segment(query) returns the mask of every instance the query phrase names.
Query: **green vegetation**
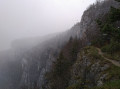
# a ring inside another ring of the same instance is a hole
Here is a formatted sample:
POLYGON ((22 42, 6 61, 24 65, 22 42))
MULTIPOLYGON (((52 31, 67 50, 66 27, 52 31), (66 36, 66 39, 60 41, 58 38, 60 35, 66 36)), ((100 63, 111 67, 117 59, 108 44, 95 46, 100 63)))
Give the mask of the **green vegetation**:
MULTIPOLYGON (((116 25, 116 22, 120 21, 120 9, 119 9, 112 7, 111 7, 110 11, 107 16, 103 21, 99 20, 97 20, 97 22, 100 28, 101 36, 97 38, 97 39, 92 42, 92 45, 97 47, 101 48, 101 49, 105 54, 104 56, 110 59, 120 61, 120 27, 116 25)), ((104 82, 103 86, 99 87, 94 87, 90 89, 120 89, 120 68, 116 66, 115 66, 107 61, 105 60, 101 60, 101 64, 100 62, 101 65, 107 64, 106 63, 110 65, 109 69, 108 69, 104 71, 103 70, 103 74, 108 74, 104 81, 104 82)), ((96 48, 95 47, 91 47, 89 46, 84 48, 85 54, 93 59, 105 59, 103 58, 99 55, 98 56, 98 52, 96 48)), ((68 87, 67 89, 89 89, 88 86, 87 87, 84 83, 84 88, 81 84, 81 82, 85 82, 85 81, 80 80, 82 81, 74 84, 68 87)), ((118 1, 120 2, 120 0, 115 0, 118 1)), ((94 60, 92 60, 93 62, 94 64, 94 60)))
MULTIPOLYGON (((111 7, 110 11, 107 16, 105 20, 99 20, 98 18, 97 22, 100 28, 101 34, 101 36, 94 41, 92 42, 94 46, 100 47, 101 48, 103 52, 105 52, 107 57, 117 60, 119 57, 120 59, 119 55, 120 51, 120 28, 117 24, 116 26, 116 22, 120 21, 120 9, 112 7, 111 7)), ((115 0, 118 1, 120 2, 119 0, 115 0)))
POLYGON ((92 89, 120 89, 120 68, 113 65, 111 65, 111 66, 106 72, 110 74, 108 76, 107 74, 106 82, 103 86, 99 87, 89 88, 92 89), (113 79, 115 80, 110 81, 108 80, 113 79))
MULTIPOLYGON (((117 21, 120 21, 120 9, 119 9, 112 7, 111 7, 110 11, 106 20, 107 21, 103 21, 97 20, 97 22, 100 28, 101 33, 101 37, 98 39, 100 40, 96 39, 96 41, 93 41, 93 45, 98 46, 96 47, 101 47, 102 51, 105 52, 104 56, 108 58, 113 60, 120 61, 119 58, 120 60, 120 27, 115 25, 117 21), (102 41, 102 45, 101 43, 102 41)), ((95 87, 90 89, 120 89, 120 68, 113 65, 111 65, 111 67, 105 72, 109 73, 106 80, 107 80, 105 84, 104 85, 100 87, 95 87), (115 79, 111 81, 107 81, 110 80, 113 79, 115 79)), ((118 1, 120 2, 120 0, 115 0, 118 1)))
POLYGON ((120 61, 119 58, 120 60, 120 52, 117 52, 113 54, 112 55, 108 53, 104 53, 104 56, 108 58, 113 60, 120 61))
MULTIPOLYGON (((106 65, 106 62, 103 57, 100 56, 102 55, 99 55, 97 48, 93 46, 88 46, 84 48, 80 51, 79 55, 80 53, 80 57, 79 58, 74 65, 77 67, 75 68, 79 67, 79 63, 83 60, 85 60, 81 58, 84 56, 88 56, 87 57, 92 64, 88 66, 86 66, 84 73, 84 77, 79 76, 81 75, 74 76, 75 80, 79 82, 77 82, 75 83, 70 86, 69 86, 65 89, 89 89, 89 86, 87 85, 92 84, 94 85, 94 79, 93 81, 85 77, 90 71, 91 70, 91 66, 97 62, 100 61, 100 64, 103 65, 104 65, 104 62, 106 65)), ((104 74, 109 71, 111 70, 108 70, 104 71, 103 75, 104 74)), ((108 61, 107 62, 108 64, 108 61)))
POLYGON ((112 54, 110 55, 117 53, 115 52, 119 52, 120 50, 120 43, 115 41, 111 41, 113 42, 110 42, 110 44, 108 44, 102 47, 102 51, 105 52, 112 54))
POLYGON ((119 2, 120 2, 120 0, 114 0, 119 2))
POLYGON ((120 9, 119 9, 112 7, 111 8, 109 17, 110 19, 109 18, 110 22, 115 22, 120 20, 120 9))
POLYGON ((96 47, 92 46, 89 46, 84 48, 85 52, 85 54, 89 55, 88 56, 93 58, 94 59, 102 59, 100 60, 104 59, 98 54, 98 49, 97 51, 96 47))
MULTIPOLYGON (((108 58, 113 60, 120 61, 120 27, 115 25, 117 21, 120 21, 120 9, 119 9, 112 7, 111 8, 107 18, 106 17, 106 21, 103 21, 97 20, 97 22, 100 28, 101 34, 101 36, 98 41, 96 38, 96 41, 93 41, 93 45, 100 47, 101 47, 103 52, 105 52, 104 56, 108 58), (101 43, 102 41, 102 45, 101 43)), ((100 87, 95 87, 90 89, 120 89, 120 68, 113 65, 111 65, 111 67, 105 72, 109 73, 106 80, 107 80, 105 84, 104 85, 100 87), (107 81, 110 80, 113 79, 115 79, 111 81, 107 81)), ((120 2, 120 0, 115 0, 118 1, 120 2)))
POLYGON ((79 40, 80 39, 74 38, 76 39, 70 38, 69 42, 66 44, 60 53, 60 54, 57 60, 56 59, 56 63, 55 61, 53 65, 52 71, 48 72, 46 75, 47 80, 49 81, 48 84, 50 88, 51 89, 65 89, 68 85, 70 78, 71 74, 70 70, 72 65, 73 65, 77 58, 77 54, 80 49, 81 44, 79 40))
MULTIPOLYGON (((99 62, 101 66, 105 66, 103 65, 108 64, 109 68, 105 70, 100 72, 100 75, 107 74, 107 76, 104 80, 103 82, 104 82, 103 86, 99 87, 95 87, 91 88, 91 89, 120 89, 120 68, 116 66, 115 66, 108 61, 104 59, 100 54, 99 56, 98 49, 97 51, 96 47, 102 48, 101 49, 105 54, 104 56, 110 59, 120 61, 120 27, 116 25, 116 22, 120 21, 120 9, 119 9, 112 7, 111 8, 105 19, 97 20, 97 22, 99 26, 101 34, 97 39, 92 42, 92 46, 90 46, 83 48, 82 52, 80 52, 80 56, 81 56, 84 49, 84 54, 91 59, 91 63, 96 64, 94 63, 99 62)), ((71 74, 71 69, 73 65, 76 61, 77 59, 77 55, 79 51, 82 46, 79 39, 75 38, 76 39, 70 38, 69 42, 65 45, 60 53, 59 57, 53 65, 52 71, 48 72, 46 75, 46 79, 48 80, 47 84, 49 87, 49 89, 90 89, 90 88, 88 88, 87 84, 92 83, 92 81, 89 82, 89 78, 88 80, 85 78, 81 78, 81 76, 75 76, 78 81, 77 83, 72 84, 69 86, 70 79, 72 75, 71 74)), ((85 72, 83 77, 86 77, 86 73, 89 72, 90 69, 92 64, 88 66, 90 67, 89 68, 87 67, 85 68, 85 72)), ((120 0, 115 0, 118 1, 120 2, 120 0)), ((79 63, 79 61, 76 62, 79 63)))
POLYGON ((74 84, 66 88, 67 89, 80 89, 81 88, 81 84, 80 86, 81 82, 74 84))
POLYGON ((106 44, 105 38, 101 36, 102 37, 97 38, 94 40, 93 40, 91 45, 98 47, 104 46, 105 42, 106 44))
MULTIPOLYGON (((120 68, 110 63, 110 67, 106 70, 102 72, 102 74, 106 74, 107 72, 107 75, 105 79, 104 80, 105 84, 104 82, 103 86, 99 87, 94 87, 90 88, 86 85, 82 86, 83 81, 80 81, 72 85, 65 89, 120 89, 120 68)), ((104 64, 108 63, 108 61, 102 60, 101 63, 103 64, 106 63, 104 64)))
POLYGON ((106 83, 101 87, 96 87, 90 89, 120 89, 120 80, 113 80, 115 81, 111 81, 106 83))

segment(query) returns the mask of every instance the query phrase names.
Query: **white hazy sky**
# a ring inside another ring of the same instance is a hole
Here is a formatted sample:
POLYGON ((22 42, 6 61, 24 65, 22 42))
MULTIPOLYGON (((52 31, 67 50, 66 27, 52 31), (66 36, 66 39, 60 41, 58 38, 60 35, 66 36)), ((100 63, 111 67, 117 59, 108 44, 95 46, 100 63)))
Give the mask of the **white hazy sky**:
POLYGON ((95 2, 95 0, 0 0, 0 50, 4 49, 9 47, 11 41, 12 41, 19 38, 30 37, 40 36, 45 35, 51 33, 60 32, 68 29, 74 25, 76 23, 80 21, 82 15, 84 10, 91 4, 95 2))

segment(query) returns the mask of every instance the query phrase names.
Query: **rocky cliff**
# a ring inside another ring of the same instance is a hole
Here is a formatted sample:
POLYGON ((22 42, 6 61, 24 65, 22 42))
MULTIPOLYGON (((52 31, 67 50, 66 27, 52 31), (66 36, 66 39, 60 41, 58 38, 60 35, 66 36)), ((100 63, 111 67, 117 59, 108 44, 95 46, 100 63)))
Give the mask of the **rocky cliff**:
MULTIPOLYGON (((119 82, 119 70, 120 72, 119 66, 117 66, 111 63, 111 62, 107 60, 102 56, 101 55, 96 47, 89 46, 84 48, 78 53, 77 61, 76 59, 76 61, 72 67, 71 72, 71 79, 69 83, 70 86, 66 89, 83 89, 81 88, 86 89, 86 88, 88 89, 92 87, 97 86, 95 89, 97 89, 97 87, 99 87, 103 86, 106 82, 111 81, 118 80, 119 82)), ((104 87, 103 89, 105 89, 104 87)), ((117 89, 116 87, 115 89, 117 89)))
MULTIPOLYGON (((80 44, 82 49, 83 46, 89 45, 91 44, 91 40, 98 36, 99 30, 96 23, 96 19, 107 14, 110 8, 110 6, 114 6, 117 7, 120 5, 117 3, 113 0, 104 0, 106 1, 98 2, 90 6, 84 13, 80 22, 75 25, 69 30, 65 32, 58 34, 53 37, 52 37, 41 43, 38 43, 36 46, 31 48, 24 51, 18 48, 16 51, 16 49, 12 50, 12 53, 14 53, 9 55, 11 56, 5 59, 11 61, 7 64, 5 61, 5 74, 6 75, 2 74, 0 76, 6 78, 4 77, 9 77, 10 79, 9 81, 5 81, 9 86, 8 85, 7 89, 33 89, 35 88, 42 89, 42 84, 43 86, 45 82, 46 84, 45 75, 47 71, 48 73, 51 69, 53 64, 59 56, 60 51, 64 48, 65 44, 67 43, 70 38, 70 37, 79 39, 81 44, 80 44), (8 58, 13 57, 12 60, 12 61, 8 58), (12 67, 13 69, 13 70, 11 69, 12 67), (16 71, 20 70, 19 71, 19 72, 16 71)), ((85 75, 86 79, 82 79, 85 81, 87 80, 90 82, 94 82, 92 83, 94 84, 90 83, 89 86, 97 85, 100 85, 104 82, 99 79, 102 78, 106 78, 107 74, 104 74, 104 76, 100 76, 99 74, 103 73, 97 70, 103 70, 103 72, 108 69, 110 65, 109 63, 105 65, 100 65, 101 61, 101 58, 92 59, 88 56, 86 56, 87 54, 82 55, 84 56, 79 56, 77 61, 78 61, 79 64, 76 63, 73 68, 73 76, 72 76, 70 84, 74 84, 75 82, 79 81, 79 79, 77 80, 74 79, 75 76, 79 77, 79 75, 83 75, 85 73, 85 75), (80 66, 81 68, 80 67, 81 72, 79 73, 75 72, 80 66), (86 67, 90 67, 91 70, 89 70, 86 72, 85 72, 85 68, 88 68, 86 67), (99 78, 97 80, 93 80, 97 77, 99 78), (94 75, 91 71, 95 72, 95 74, 94 75)), ((2 89, 6 89, 6 84, 5 86, 4 85, 2 89)), ((4 59, 6 55, 1 58, 2 59, 4 59)), ((0 70, 0 71, 4 71, 2 70, 0 70)), ((24 49, 24 44, 23 47, 24 49)), ((4 80, 6 79, 1 79, 4 80)))

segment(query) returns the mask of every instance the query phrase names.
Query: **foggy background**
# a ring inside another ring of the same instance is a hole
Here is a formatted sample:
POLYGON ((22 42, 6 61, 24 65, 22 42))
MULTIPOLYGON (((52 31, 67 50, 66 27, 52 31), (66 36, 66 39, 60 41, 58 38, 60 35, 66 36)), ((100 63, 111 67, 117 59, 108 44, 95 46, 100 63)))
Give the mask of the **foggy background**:
POLYGON ((9 48, 12 41, 16 39, 32 37, 37 37, 45 35, 52 33, 61 32, 67 30, 72 27, 75 23, 79 22, 83 13, 84 10, 91 4, 95 2, 95 0, 0 0, 0 51, 3 50, 7 49, 9 48))

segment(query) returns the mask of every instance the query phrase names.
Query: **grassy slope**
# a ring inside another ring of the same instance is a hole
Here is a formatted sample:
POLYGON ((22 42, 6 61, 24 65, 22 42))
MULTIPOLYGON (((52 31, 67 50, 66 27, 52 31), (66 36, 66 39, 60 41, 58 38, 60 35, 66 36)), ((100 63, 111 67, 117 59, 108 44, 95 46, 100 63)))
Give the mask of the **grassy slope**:
MULTIPOLYGON (((106 60, 98 54, 98 52, 96 48, 92 46, 88 46, 90 47, 85 47, 84 50, 88 56, 93 57, 93 59, 100 59, 101 61, 101 63, 99 64, 103 65, 107 63, 111 64, 110 65, 110 68, 103 72, 103 74, 108 73, 107 78, 106 76, 106 81, 104 85, 100 87, 95 87, 90 89, 120 89, 120 68, 110 63, 108 63, 110 62, 106 60)), ((80 83, 74 84, 68 87, 67 89, 80 89, 80 85, 81 81, 80 83)), ((87 87, 86 89, 88 89, 87 87)))

